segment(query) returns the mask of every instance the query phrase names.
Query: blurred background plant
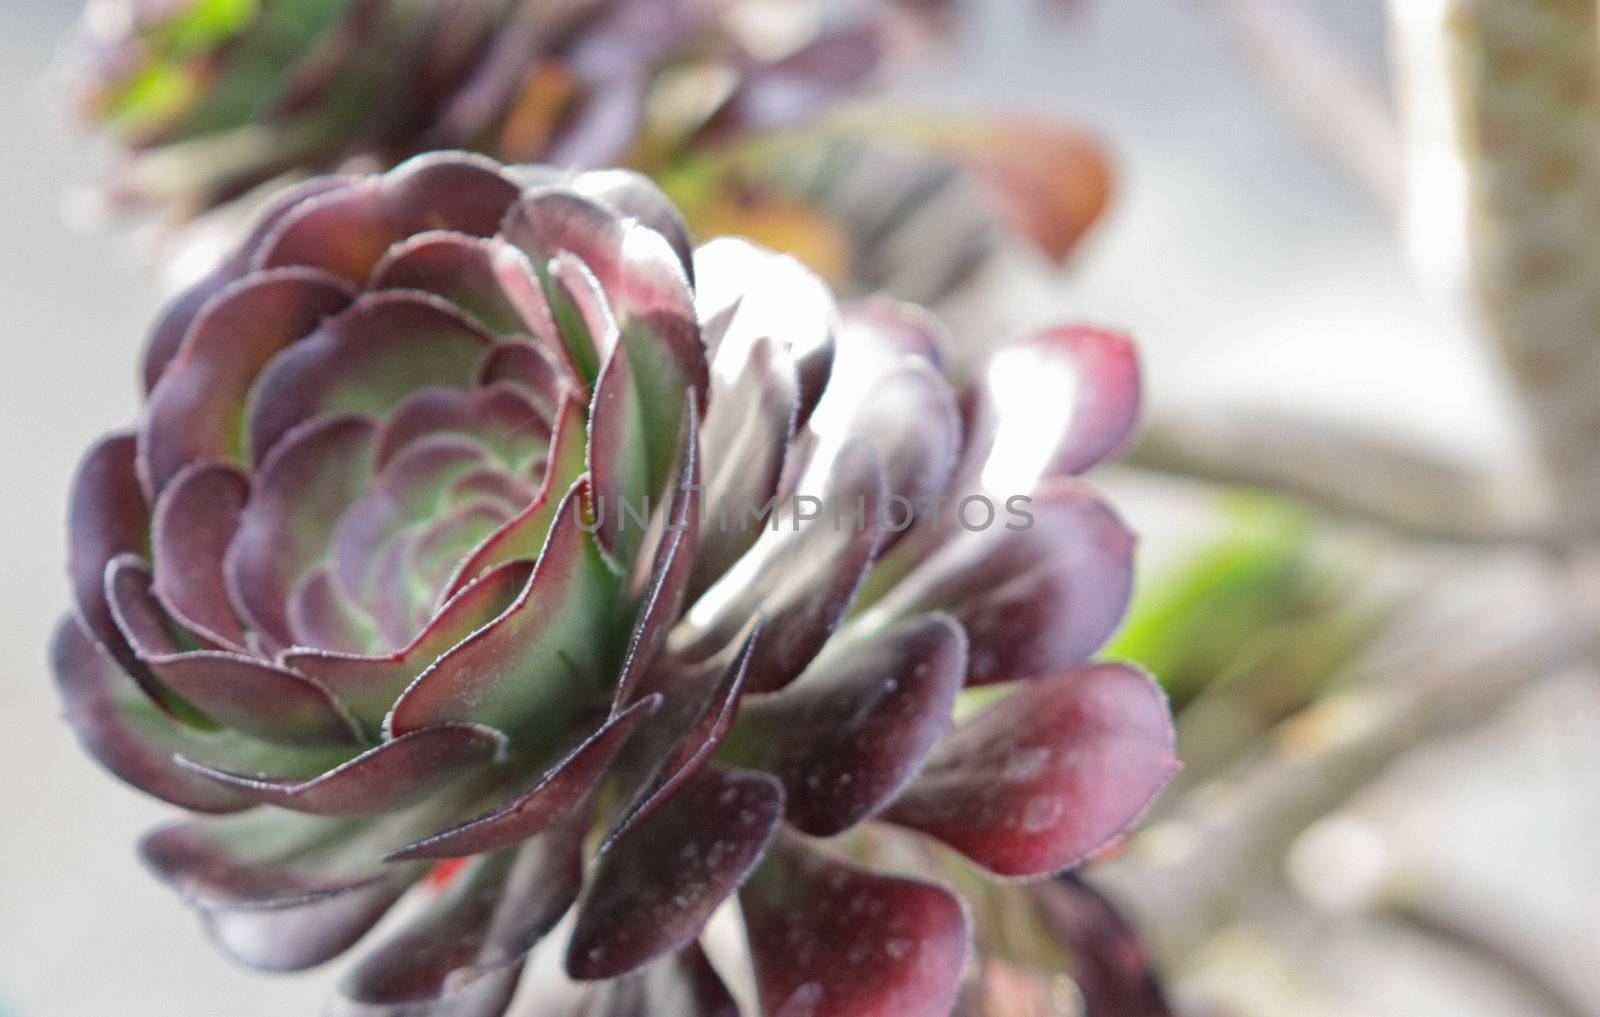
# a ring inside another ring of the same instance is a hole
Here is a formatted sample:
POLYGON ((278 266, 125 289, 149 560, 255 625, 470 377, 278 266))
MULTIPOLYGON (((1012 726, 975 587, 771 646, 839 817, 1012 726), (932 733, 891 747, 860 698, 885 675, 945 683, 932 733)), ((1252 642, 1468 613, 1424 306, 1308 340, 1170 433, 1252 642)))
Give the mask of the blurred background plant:
MULTIPOLYGON (((1112 653, 1143 659, 1169 684, 1188 767, 1130 840, 1045 897, 1004 896, 979 921, 1017 930, 995 942, 1061 945, 1061 953, 1008 950, 975 967, 971 1017, 1149 1017, 1163 1005, 1133 991, 1155 971, 1183 1017, 1565 1017, 1600 1014, 1597 764, 1589 748, 1600 729, 1593 656, 1600 443, 1593 420, 1600 346, 1595 236, 1600 35, 1592 0, 1120 0, 1115 4, 978 3, 876 5, 894 26, 883 64, 795 118, 680 146, 651 143, 627 156, 657 173, 707 232, 736 229, 797 251, 834 276, 942 302, 954 336, 974 347, 1062 308, 1123 322, 1143 340, 1152 383, 1147 427, 1116 484, 1144 538, 1142 592, 1112 653), (1104 136, 1119 169, 1117 203, 1085 248, 1077 243, 1108 203, 1110 156, 1063 117, 1104 136), (1096 964, 1121 956, 1113 995, 1096 994, 1096 964), (1074 920, 1095 929, 1097 951, 1072 951, 1074 920), (1070 274, 1048 267, 1075 252, 1070 274)), ((41 916, 8 865, 5 914, 41 916)), ((52 850, 33 832, 2 846, 34 864, 52 850)), ((172 224, 214 203, 190 193, 161 213, 172 224)), ((47 977, 0 968, 31 1004, 47 977)), ((394 154, 339 149, 334 164, 386 163, 394 154)), ((78 356, 102 356, 108 333, 86 328, 78 356)), ((59 305, 20 325, 63 329, 59 305)), ((23 284, 42 270, 6 251, 23 284)), ((180 957, 203 966, 197 940, 180 957)))
POLYGON ((63 85, 81 116, 98 127, 111 151, 95 204, 154 215, 170 230, 202 217, 212 226, 230 226, 286 183, 315 172, 372 170, 427 150, 464 147, 509 162, 591 167, 625 164, 659 179, 701 236, 733 231, 800 255, 830 280, 923 302, 948 294, 1009 238, 1059 263, 1103 210, 1109 196, 1109 166, 1093 139, 1070 125, 1039 117, 954 117, 870 102, 886 79, 918 54, 937 53, 955 26, 950 3, 919 0, 481 0, 471 3, 350 0, 93 0, 67 63, 63 85))

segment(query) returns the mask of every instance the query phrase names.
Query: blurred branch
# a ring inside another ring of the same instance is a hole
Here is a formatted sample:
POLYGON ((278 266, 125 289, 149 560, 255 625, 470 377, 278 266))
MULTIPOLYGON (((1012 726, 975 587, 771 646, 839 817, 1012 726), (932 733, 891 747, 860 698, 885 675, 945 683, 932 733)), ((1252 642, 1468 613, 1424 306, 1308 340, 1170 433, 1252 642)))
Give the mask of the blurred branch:
POLYGON ((1445 913, 1416 904, 1397 901, 1384 910, 1387 915, 1422 933, 1451 947, 1528 995, 1551 1017, 1595 1017, 1590 1009, 1554 980, 1538 965, 1482 929, 1445 913))
POLYGON ((1303 500, 1332 516, 1375 525, 1402 536, 1471 544, 1554 544, 1557 534, 1525 493, 1529 484, 1505 482, 1393 442, 1276 414, 1207 411, 1188 415, 1156 417, 1144 422, 1138 441, 1125 458, 1127 465, 1214 483, 1262 488, 1303 500))
POLYGON ((1385 645, 1354 666, 1354 690, 1327 697, 1279 728, 1271 745, 1229 779, 1211 782, 1194 790, 1133 838, 1126 852, 1091 869, 1091 879, 1127 909, 1166 963, 1186 956, 1213 931, 1235 919, 1263 882, 1276 874, 1291 843, 1315 820, 1339 808, 1382 775, 1404 754, 1435 739, 1471 729, 1495 714, 1532 681, 1574 665, 1585 656, 1583 633, 1566 607, 1559 580, 1541 569, 1531 581, 1525 570, 1507 576, 1488 566, 1462 568, 1414 613, 1396 620, 1385 645), (1446 598, 1477 597, 1466 612, 1446 598))
POLYGON ((1359 66, 1346 46, 1302 8, 1298 0, 1208 0, 1268 79, 1306 126, 1322 136, 1330 148, 1381 198, 1398 208, 1404 192, 1403 150, 1392 106, 1379 79, 1359 66))

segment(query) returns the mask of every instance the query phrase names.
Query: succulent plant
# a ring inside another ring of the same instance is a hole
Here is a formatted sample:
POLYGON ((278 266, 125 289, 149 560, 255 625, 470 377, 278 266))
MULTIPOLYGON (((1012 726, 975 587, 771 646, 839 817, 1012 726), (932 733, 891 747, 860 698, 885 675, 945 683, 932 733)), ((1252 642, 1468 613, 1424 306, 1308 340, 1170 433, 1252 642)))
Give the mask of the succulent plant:
POLYGON ((955 862, 1009 879, 1057 873, 1110 842, 1150 801, 1175 768, 1166 698, 1141 670, 1091 658, 1123 614, 1131 582, 1131 534, 1078 475, 1120 445, 1135 417, 1139 379, 1128 341, 1091 327, 1054 328, 1007 349, 962 393, 943 379, 927 313, 879 299, 840 312, 819 280, 794 259, 726 238, 692 249, 670 204, 643 178, 620 170, 570 175, 447 152, 420 157, 379 176, 314 179, 274 201, 242 248, 156 323, 147 364, 150 389, 136 430, 107 437, 86 454, 69 502, 70 568, 77 609, 57 630, 53 660, 68 719, 88 751, 120 778, 197 816, 148 834, 140 850, 151 869, 198 909, 211 936, 234 958, 268 969, 302 969, 342 954, 394 909, 399 915, 343 982, 350 1013, 502 1014, 514 990, 543 999, 529 950, 558 951, 577 1002, 538 1013, 725 1015, 735 1006, 699 943, 712 913, 736 900, 763 1013, 907 1017, 951 1011, 969 947, 968 912, 933 876, 955 862), (923 872, 875 872, 886 842, 923 872))
POLYGON ((624 164, 658 180, 699 234, 737 233, 799 256, 836 285, 926 302, 950 293, 1014 239, 1060 263, 1105 207, 1111 190, 1108 163, 1095 141, 1068 125, 1013 115, 949 116, 862 104, 895 55, 956 32, 947 3, 914 0, 412 0, 95 0, 68 79, 82 112, 111 143, 117 161, 99 193, 113 206, 159 211, 175 226, 219 206, 249 207, 312 172, 381 170, 413 155, 442 148, 468 148, 505 162, 587 167, 624 164))
POLYGON ((280 175, 341 169, 354 160, 377 169, 429 150, 464 147, 508 161, 596 167, 626 160, 653 167, 695 142, 724 142, 746 130, 784 123, 861 86, 876 68, 891 31, 891 1, 769 4, 754 0, 99 0, 91 6, 71 76, 78 103, 126 155, 110 189, 113 196, 192 216, 280 175))

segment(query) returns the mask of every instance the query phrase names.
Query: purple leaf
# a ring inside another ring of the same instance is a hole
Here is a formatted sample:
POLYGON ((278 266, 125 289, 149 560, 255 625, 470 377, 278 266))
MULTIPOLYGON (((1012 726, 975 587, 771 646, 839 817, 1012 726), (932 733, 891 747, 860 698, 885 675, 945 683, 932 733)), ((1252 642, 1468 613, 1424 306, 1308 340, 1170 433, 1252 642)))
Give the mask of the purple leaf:
POLYGON ((550 830, 580 812, 633 732, 659 706, 659 699, 650 697, 615 715, 540 778, 532 788, 486 814, 403 847, 389 854, 386 860, 441 859, 490 852, 517 844, 550 830))
POLYGON ((743 883, 769 844, 782 814, 783 792, 776 780, 763 774, 710 768, 701 770, 644 823, 619 840, 601 858, 577 911, 577 918, 567 954, 567 970, 575 979, 592 980, 621 976, 687 945, 698 936, 716 908, 743 883))
POLYGON ((397 1017, 432 1012, 457 1016, 500 1017, 516 985, 523 958, 554 926, 575 900, 581 884, 581 824, 572 824, 547 832, 518 848, 479 859, 453 880, 441 899, 400 932, 373 948, 347 975, 340 986, 345 998, 362 1006, 350 1010, 368 1017, 397 1017))
POLYGON ((194 463, 175 476, 157 502, 152 525, 155 579, 152 592, 165 610, 189 631, 217 648, 243 651, 246 636, 229 599, 222 567, 226 552, 233 540, 250 491, 250 477, 232 463, 194 463))
POLYGON ((787 350, 799 377, 798 425, 806 422, 830 379, 838 312, 828 285, 793 256, 778 254, 742 239, 723 237, 705 243, 695 251, 696 312, 705 329, 708 354, 721 372, 724 356, 735 366, 747 357, 740 349, 768 337, 787 350))
MULTIPOLYGON (((411 611, 405 627, 410 632, 418 632, 427 625, 435 611, 436 598, 471 551, 506 522, 512 513, 510 500, 502 501, 487 495, 481 495, 468 502, 441 509, 442 514, 432 521, 422 525, 405 544, 404 563, 408 586, 412 590, 411 611)), ((523 492, 522 505, 533 496, 530 490, 523 492)), ((452 491, 460 487, 459 480, 452 491)))
POLYGON ((492 160, 463 153, 430 153, 409 160, 380 177, 369 178, 300 202, 277 223, 254 254, 252 268, 292 265, 319 267, 360 286, 391 245, 419 232, 438 228, 483 237, 493 236, 506 208, 516 199, 519 189, 492 160))
POLYGON ((546 418, 553 420, 563 396, 571 382, 548 351, 559 348, 553 343, 542 346, 522 341, 502 341, 495 346, 481 368, 478 381, 481 385, 490 386, 501 382, 514 384, 536 400, 546 418))
POLYGON ((1131 589, 1134 538, 1116 515, 1093 491, 1076 481, 1054 481, 1027 501, 960 506, 928 524, 961 528, 943 546, 912 569, 879 603, 861 617, 866 625, 929 611, 947 611, 961 624, 969 638, 969 686, 1008 681, 1055 673, 1088 657, 1106 640, 1122 617, 1131 589), (959 514, 970 509, 970 522, 959 522, 959 514))
POLYGON ((688 230, 673 203, 649 178, 630 170, 620 169, 601 169, 578 174, 570 182, 571 189, 584 196, 598 200, 625 217, 634 219, 665 238, 677 256, 687 278, 693 283, 693 255, 688 230))
POLYGON ((903 622, 889 630, 830 650, 797 681, 778 693, 747 698, 729 740, 738 763, 774 773, 785 784, 787 820, 803 832, 818 836, 835 835, 877 814, 911 781, 938 739, 950 729, 953 704, 966 672, 965 638, 957 625, 945 615, 928 615, 903 622))
MULTIPOLYGON (((683 391, 694 389, 704 399, 708 389, 708 375, 687 274, 669 239, 645 225, 623 219, 616 211, 571 191, 553 189, 529 193, 509 212, 502 229, 507 240, 525 250, 536 265, 544 265, 566 253, 577 259, 598 284, 639 369, 662 367, 661 375, 652 374, 650 380, 683 391)), ((679 413, 675 406, 670 412, 675 423, 679 413)))
POLYGON ((758 613, 764 618, 767 635, 758 645, 748 681, 750 691, 774 691, 790 683, 821 649, 847 611, 862 580, 873 561, 882 536, 883 471, 869 447, 856 446, 841 452, 826 497, 817 500, 814 519, 799 520, 800 505, 791 503, 791 511, 776 517, 776 529, 763 534, 748 553, 757 564, 747 571, 743 561, 702 599, 715 605, 701 617, 694 609, 675 632, 668 647, 691 658, 724 646, 758 613))
POLYGON ((762 868, 740 894, 763 1012, 781 1017, 947 1017, 954 1003, 970 941, 969 924, 960 900, 943 888, 918 881, 881 875, 848 865, 787 838, 775 845, 762 868))
POLYGON ((208 766, 180 756, 179 765, 257 802, 309 814, 332 816, 373 816, 412 805, 456 782, 461 776, 493 761, 505 745, 504 735, 482 726, 457 724, 427 728, 381 744, 327 772, 308 780, 239 773, 208 766))
MULTIPOLYGON (((735 365, 735 350, 719 360, 709 407, 700 435, 706 474, 703 502, 711 513, 735 512, 747 505, 763 505, 776 494, 787 451, 794 436, 798 414, 799 382, 797 371, 787 349, 764 336, 743 347, 743 360, 735 365)), ((729 568, 759 536, 759 531, 719 525, 708 529, 696 552, 689 595, 698 596, 729 568)))
POLYGON ((1174 1017, 1174 1012, 1166 1002, 1146 946, 1111 902, 1076 875, 1065 875, 1054 880, 1033 885, 1029 891, 1040 907, 1052 934, 1071 951, 1070 972, 1090 1017, 1174 1017))
POLYGON ((895 300, 886 296, 878 296, 852 303, 844 313, 840 343, 854 359, 857 350, 865 353, 865 360, 893 364, 907 357, 924 360, 943 375, 944 359, 942 351, 955 341, 942 321, 932 312, 918 305, 895 300))
POLYGON ((408 289, 432 293, 463 309, 484 328, 500 336, 513 336, 531 331, 531 326, 500 284, 503 272, 532 274, 524 255, 497 238, 488 239, 443 231, 429 231, 410 236, 391 247, 373 270, 369 290, 408 289))
POLYGON ((152 701, 95 642, 78 620, 69 616, 58 625, 52 644, 51 660, 66 719, 84 748, 109 771, 136 788, 179 807, 199 812, 227 812, 247 806, 249 800, 228 789, 219 787, 173 764, 173 754, 185 749, 188 741, 201 736, 159 711, 152 701))
POLYGON ((313 647, 336 653, 359 654, 371 651, 379 641, 374 619, 351 600, 340 588, 330 566, 325 564, 316 568, 291 591, 286 609, 288 626, 295 645, 313 647))
POLYGON ((241 409, 258 374, 278 353, 314 331, 322 320, 347 306, 355 294, 340 280, 313 269, 284 269, 250 276, 227 288, 207 304, 150 397, 139 433, 139 467, 148 491, 160 492, 184 466, 207 459, 244 460, 244 436, 241 409))
POLYGON ((584 472, 586 443, 584 415, 575 395, 570 394, 562 400, 556 415, 550 452, 538 493, 525 508, 482 542, 465 560, 445 588, 448 597, 489 569, 512 560, 536 557, 544 546, 562 502, 557 496, 566 493, 584 472))
POLYGON ((638 973, 596 984, 592 997, 575 1017, 739 1017, 738 1006, 698 944, 692 943, 674 955, 660 959, 638 973))
POLYGON ((662 707, 655 718, 629 746, 618 767, 621 774, 619 785, 626 789, 617 799, 624 804, 602 842, 602 852, 645 820, 706 764, 721 745, 738 711, 743 686, 760 632, 759 620, 753 618, 739 637, 712 658, 693 664, 660 664, 647 675, 642 694, 661 697, 662 707))
POLYGON ((380 428, 375 455, 375 467, 380 470, 410 444, 422 438, 443 432, 472 436, 497 454, 509 469, 525 465, 549 446, 550 423, 520 388, 507 382, 466 390, 448 387, 427 387, 412 394, 387 414, 380 428))
POLYGON ((68 571, 79 615, 88 630, 149 694, 156 696, 148 671, 135 658, 115 622, 106 597, 105 577, 108 564, 123 553, 147 554, 149 546, 150 514, 135 473, 135 440, 132 434, 114 434, 101 439, 85 455, 73 480, 68 509, 68 571))
POLYGON ((148 868, 201 912, 209 932, 222 948, 246 964, 273 970, 297 970, 319 964, 345 951, 376 924, 421 873, 421 866, 382 866, 376 859, 416 818, 403 814, 386 823, 307 816, 259 808, 235 817, 183 822, 155 830, 142 840, 139 851, 148 868))
MULTIPOLYGON (((456 479, 488 461, 483 445, 463 435, 445 432, 431 435, 409 445, 380 471, 364 494, 350 505, 339 521, 331 543, 336 576, 342 588, 361 604, 371 603, 378 592, 380 564, 385 550, 406 530, 433 517, 445 492, 456 479)), ((402 643, 412 634, 407 631, 397 638, 402 643)))
POLYGON ((1137 819, 1176 770, 1173 728, 1164 693, 1147 675, 1125 664, 1096 664, 1020 685, 961 725, 935 748, 922 773, 884 816, 889 821, 929 833, 1001 877, 1032 877, 1064 870, 1107 843, 1137 819))
POLYGON ((1006 495, 1031 489, 1043 479, 1078 474, 1117 451, 1136 424, 1140 402, 1140 375, 1132 341, 1122 334, 1081 326, 1053 329, 999 351, 989 362, 971 414, 971 445, 964 472, 987 489, 1006 495))
POLYGON ((948 486, 962 447, 962 420, 952 392, 940 373, 923 358, 901 356, 877 362, 845 345, 840 350, 837 371, 810 425, 811 446, 793 451, 785 472, 800 472, 793 482, 796 490, 814 495, 834 467, 841 450, 860 443, 872 446, 884 468, 886 487, 883 515, 891 536, 906 532, 914 520, 933 513, 935 500, 948 486))
POLYGON ((243 243, 211 273, 197 282, 169 303, 158 319, 147 341, 143 367, 144 388, 147 393, 153 390, 182 344, 196 319, 211 299, 241 277, 248 269, 255 252, 285 214, 306 200, 355 183, 355 177, 330 174, 313 178, 284 188, 271 198, 256 215, 251 231, 243 243))
POLYGON ((630 582, 629 597, 638 604, 635 623, 621 674, 618 679, 613 702, 613 710, 631 704, 646 669, 652 665, 666 641, 671 626, 680 616, 698 548, 701 508, 701 484, 697 413, 691 402, 682 425, 670 498, 662 513, 648 553, 642 555, 630 582))

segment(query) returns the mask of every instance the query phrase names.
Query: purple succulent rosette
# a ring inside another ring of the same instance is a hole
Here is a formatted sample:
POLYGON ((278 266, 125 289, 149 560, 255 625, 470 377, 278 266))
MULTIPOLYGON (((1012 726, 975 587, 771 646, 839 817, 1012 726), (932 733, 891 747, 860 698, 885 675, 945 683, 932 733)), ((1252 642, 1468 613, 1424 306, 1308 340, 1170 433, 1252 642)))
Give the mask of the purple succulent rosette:
POLYGON ((1137 414, 1138 370, 1126 339, 1090 328, 1052 329, 1004 351, 961 393, 941 373, 931 318, 883 300, 838 313, 825 286, 793 260, 729 238, 692 248, 678 216, 648 181, 627 172, 556 174, 450 152, 416 158, 379 177, 316 179, 275 202, 242 249, 158 322, 146 366, 150 390, 136 430, 106 437, 85 456, 70 499, 70 570, 77 608, 57 631, 53 660, 68 719, 89 752, 124 781, 200 816, 151 832, 140 849, 149 866, 199 911, 213 939, 242 962, 299 970, 344 953, 406 897, 407 904, 342 984, 351 1013, 502 1014, 534 948, 559 950, 582 1001, 573 1014, 689 1017, 737 1012, 698 941, 715 910, 736 899, 763 1012, 835 1017, 946 1015, 954 1006, 970 932, 963 903, 937 881, 874 872, 851 853, 860 827, 937 852, 939 842, 1001 878, 1037 877, 1071 867, 1133 822, 1175 768, 1165 697, 1138 669, 1090 659, 1125 610, 1133 537, 1078 475, 1120 445, 1137 414), (955 720, 957 695, 980 685, 988 704, 955 720), (971 525, 983 502, 1001 508, 994 525, 971 525), (765 523, 737 519, 747 506, 770 507, 765 523))

